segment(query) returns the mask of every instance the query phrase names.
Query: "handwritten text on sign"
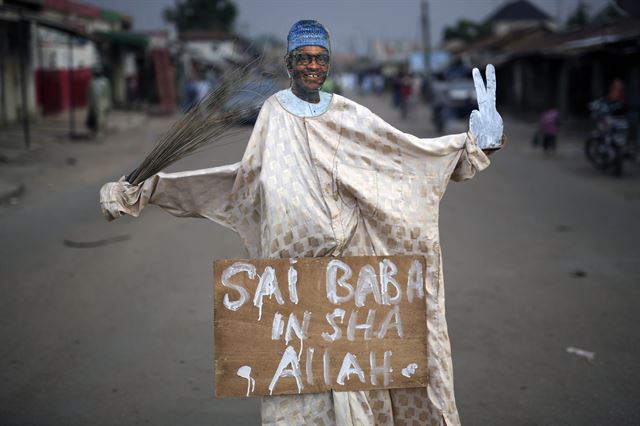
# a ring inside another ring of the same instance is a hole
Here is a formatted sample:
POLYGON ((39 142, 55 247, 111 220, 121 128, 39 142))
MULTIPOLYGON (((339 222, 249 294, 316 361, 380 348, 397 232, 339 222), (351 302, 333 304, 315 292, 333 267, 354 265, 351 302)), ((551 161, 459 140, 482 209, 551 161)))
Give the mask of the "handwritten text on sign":
POLYGON ((240 260, 222 260, 214 263, 215 392, 217 397, 311 393, 333 389, 338 391, 395 388, 422 387, 427 385, 426 345, 425 260, 423 256, 402 256, 366 257, 240 260))

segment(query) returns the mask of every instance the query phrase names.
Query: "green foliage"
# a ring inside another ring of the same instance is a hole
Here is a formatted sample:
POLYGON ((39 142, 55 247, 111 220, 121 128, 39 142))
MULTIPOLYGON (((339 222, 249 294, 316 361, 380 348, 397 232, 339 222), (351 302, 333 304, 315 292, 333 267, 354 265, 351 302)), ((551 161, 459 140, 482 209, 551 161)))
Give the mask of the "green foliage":
POLYGON ((444 35, 443 37, 445 41, 457 39, 467 42, 473 41, 484 37, 491 34, 492 30, 491 25, 487 23, 480 24, 466 19, 460 19, 454 26, 446 26, 444 29, 444 35))
POLYGON ((237 13, 236 5, 230 0, 178 0, 175 7, 166 8, 164 11, 164 17, 166 21, 174 24, 179 32, 193 30, 220 31, 227 32, 231 32, 237 13))
POLYGON ((572 29, 577 29, 581 28, 585 26, 589 23, 589 15, 587 5, 583 1, 579 2, 574 11, 568 18, 566 24, 567 28, 572 29))

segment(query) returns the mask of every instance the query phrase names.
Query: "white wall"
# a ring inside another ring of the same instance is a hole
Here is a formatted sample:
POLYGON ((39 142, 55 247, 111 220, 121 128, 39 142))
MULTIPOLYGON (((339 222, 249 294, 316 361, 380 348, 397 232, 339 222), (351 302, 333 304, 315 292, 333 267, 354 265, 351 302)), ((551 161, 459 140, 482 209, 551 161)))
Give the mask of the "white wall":
MULTIPOLYGON (((67 34, 56 30, 44 27, 38 27, 37 34, 38 34, 36 52, 36 70, 61 70, 70 68, 70 60, 68 38, 67 34)), ((94 42, 84 39, 75 38, 73 46, 73 69, 84 68, 92 68, 99 63, 99 57, 94 42)))

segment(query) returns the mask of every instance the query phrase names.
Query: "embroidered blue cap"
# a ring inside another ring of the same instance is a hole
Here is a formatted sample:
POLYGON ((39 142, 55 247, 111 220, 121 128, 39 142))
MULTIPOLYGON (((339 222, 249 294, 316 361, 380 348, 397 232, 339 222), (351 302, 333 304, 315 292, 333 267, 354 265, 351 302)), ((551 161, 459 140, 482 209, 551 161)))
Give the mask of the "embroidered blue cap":
POLYGON ((287 49, 287 54, 299 47, 312 45, 315 46, 320 46, 330 51, 330 46, 329 33, 322 24, 314 20, 300 20, 292 26, 288 34, 287 40, 288 44, 287 49))

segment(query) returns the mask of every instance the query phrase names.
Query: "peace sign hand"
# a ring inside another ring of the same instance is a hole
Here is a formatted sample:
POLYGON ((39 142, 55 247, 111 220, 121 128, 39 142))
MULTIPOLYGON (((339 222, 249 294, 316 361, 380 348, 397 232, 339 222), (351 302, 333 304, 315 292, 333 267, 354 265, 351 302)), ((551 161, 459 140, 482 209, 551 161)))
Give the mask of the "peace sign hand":
POLYGON ((478 106, 478 110, 473 110, 470 116, 470 121, 469 126, 471 133, 475 136, 478 146, 482 149, 494 149, 500 147, 503 133, 503 121, 496 109, 496 83, 495 70, 493 64, 488 64, 486 68, 486 77, 487 81, 486 88, 480 72, 477 68, 473 69, 472 73, 474 81, 478 106))

